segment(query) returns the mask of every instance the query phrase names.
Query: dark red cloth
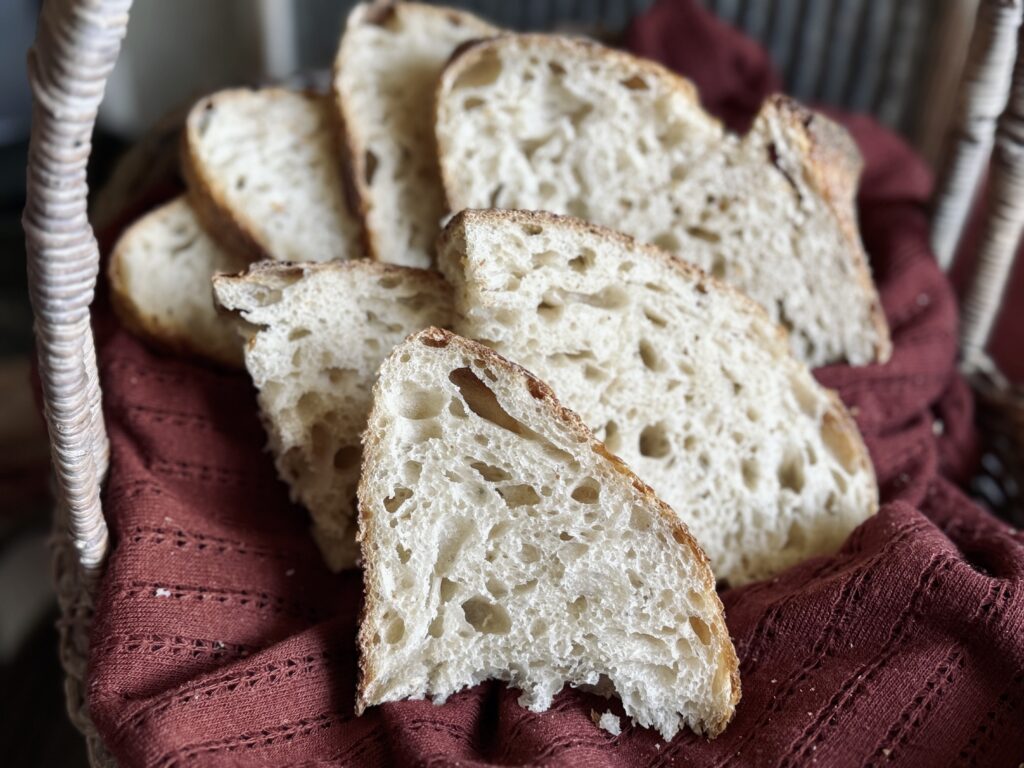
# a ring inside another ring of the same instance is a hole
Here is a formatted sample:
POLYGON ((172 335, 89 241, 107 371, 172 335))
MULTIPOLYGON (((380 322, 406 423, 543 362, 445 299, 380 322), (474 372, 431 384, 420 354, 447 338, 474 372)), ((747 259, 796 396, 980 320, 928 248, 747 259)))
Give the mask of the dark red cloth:
MULTIPOLYGON (((817 375, 853 408, 872 452, 885 504, 878 515, 856 530, 838 555, 811 560, 771 580, 723 593, 728 623, 740 657, 743 693, 733 724, 713 743, 685 732, 666 745, 654 733, 630 726, 614 738, 594 725, 589 715, 610 705, 589 695, 565 690, 544 715, 523 711, 503 684, 489 683, 455 696, 441 708, 425 702, 393 703, 353 718, 356 622, 361 590, 360 574, 329 575, 309 538, 305 513, 291 505, 266 453, 251 385, 246 378, 151 352, 99 311, 100 362, 113 460, 104 500, 115 543, 96 600, 88 697, 93 717, 108 746, 123 766, 340 764, 520 765, 826 765, 1017 766, 1024 758, 1024 538, 965 499, 953 482, 969 473, 974 452, 970 395, 954 369, 956 314, 952 292, 928 250, 924 207, 931 180, 921 163, 901 142, 866 118, 847 119, 867 161, 860 201, 861 224, 895 342, 894 358, 885 366, 824 368, 817 375)), ((685 2, 658 4, 631 29, 632 46, 675 65, 700 83, 705 102, 741 124, 777 80, 760 51, 685 2)))

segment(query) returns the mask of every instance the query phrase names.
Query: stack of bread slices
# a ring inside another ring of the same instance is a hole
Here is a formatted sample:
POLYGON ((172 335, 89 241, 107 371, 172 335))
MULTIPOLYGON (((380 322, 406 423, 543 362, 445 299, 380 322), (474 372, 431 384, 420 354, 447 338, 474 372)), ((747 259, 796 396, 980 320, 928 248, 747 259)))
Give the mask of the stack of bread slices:
POLYGON ((728 724, 740 695, 737 662, 715 587, 766 578, 809 557, 833 552, 878 505, 873 469, 855 424, 835 394, 816 383, 811 366, 884 362, 891 346, 854 217, 860 157, 843 129, 783 97, 768 99, 747 135, 732 135, 702 109, 693 85, 659 66, 579 39, 505 33, 464 12, 413 3, 375 3, 354 8, 341 38, 330 96, 275 89, 221 91, 197 102, 185 121, 181 164, 188 192, 138 220, 121 236, 108 267, 114 305, 125 324, 156 346, 249 371, 277 470, 312 519, 312 532, 331 570, 363 567, 365 590, 358 709, 402 698, 445 697, 490 677, 522 690, 521 704, 543 711, 566 683, 620 698, 626 715, 670 738, 684 725, 713 737, 728 724))

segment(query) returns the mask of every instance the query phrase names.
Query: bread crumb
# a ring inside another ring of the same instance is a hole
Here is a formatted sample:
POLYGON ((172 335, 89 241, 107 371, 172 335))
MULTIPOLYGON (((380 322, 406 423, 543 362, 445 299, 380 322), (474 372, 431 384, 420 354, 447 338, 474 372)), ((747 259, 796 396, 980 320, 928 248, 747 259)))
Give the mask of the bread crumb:
POLYGON ((621 725, 620 718, 610 711, 607 711, 601 715, 598 724, 602 728, 612 735, 617 737, 621 732, 621 725))
POLYGON ((164 597, 170 597, 172 593, 169 589, 160 587, 155 590, 155 596, 159 598, 164 597))

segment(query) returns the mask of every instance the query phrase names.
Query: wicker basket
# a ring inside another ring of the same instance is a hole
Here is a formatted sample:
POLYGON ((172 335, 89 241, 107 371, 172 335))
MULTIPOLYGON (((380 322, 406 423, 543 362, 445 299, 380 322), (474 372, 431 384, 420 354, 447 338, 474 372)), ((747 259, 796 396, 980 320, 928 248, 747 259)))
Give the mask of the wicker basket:
MULTIPOLYGON (((97 110, 126 29, 131 0, 46 0, 28 65, 34 101, 25 226, 40 373, 59 497, 54 548, 55 576, 61 608, 61 659, 67 674, 66 693, 71 719, 86 736, 93 765, 112 765, 89 719, 84 698, 88 629, 92 616, 91 591, 107 550, 107 530, 100 504, 100 487, 107 470, 109 449, 103 420, 90 313, 99 264, 98 248, 87 215, 86 167, 97 110)), ((948 267, 990 149, 994 146, 990 201, 978 268, 963 307, 963 366, 979 389, 982 425, 992 431, 1004 468, 1017 475, 1005 479, 1019 493, 1024 452, 1024 394, 991 371, 983 352, 1007 279, 1024 220, 1024 56, 1016 57, 1021 17, 1021 1, 983 0, 971 48, 949 160, 938 191, 932 243, 942 262, 948 267)))

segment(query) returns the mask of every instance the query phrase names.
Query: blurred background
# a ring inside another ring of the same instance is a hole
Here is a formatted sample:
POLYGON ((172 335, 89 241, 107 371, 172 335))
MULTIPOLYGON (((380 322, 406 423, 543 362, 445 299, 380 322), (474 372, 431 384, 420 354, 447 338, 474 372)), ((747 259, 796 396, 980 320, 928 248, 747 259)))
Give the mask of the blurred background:
MULTIPOLYGON (((85 765, 84 748, 64 715, 46 542, 50 521, 46 438, 30 387, 31 316, 26 293, 24 248, 20 217, 24 202, 25 163, 31 107, 24 62, 41 0, 0 0, 0 299, 0 692, 0 739, 5 745, 4 765, 85 765)), ((704 0, 704 5, 769 49, 791 92, 800 99, 870 113, 899 132, 933 164, 941 151, 979 0, 704 0)), ((90 170, 91 189, 101 188, 119 155, 163 117, 205 93, 226 85, 274 82, 324 83, 350 2, 336 0, 135 0, 127 39, 101 109, 90 170)), ((463 2, 450 2, 512 29, 564 29, 615 42, 633 15, 642 12, 652 0, 482 0, 463 2)))

